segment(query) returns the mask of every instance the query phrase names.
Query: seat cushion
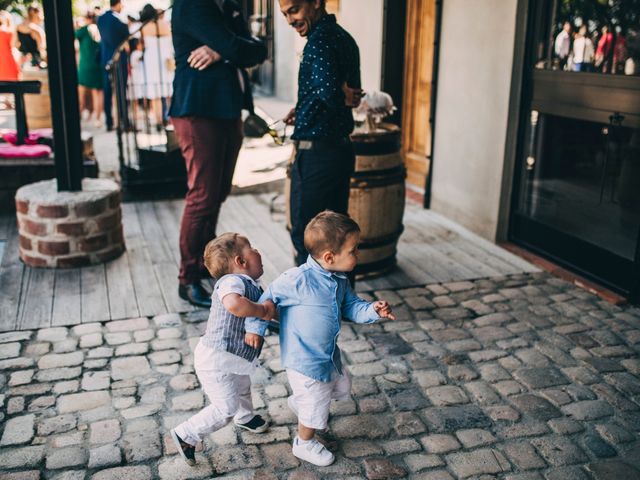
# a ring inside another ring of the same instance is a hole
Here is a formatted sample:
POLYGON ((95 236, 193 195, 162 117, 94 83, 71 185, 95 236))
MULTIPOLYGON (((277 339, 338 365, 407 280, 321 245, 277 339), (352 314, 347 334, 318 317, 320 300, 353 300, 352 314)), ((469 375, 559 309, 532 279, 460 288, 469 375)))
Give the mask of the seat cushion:
MULTIPOLYGON (((25 145, 34 145, 40 143, 41 140, 46 139, 51 139, 53 136, 53 130, 50 128, 45 128, 41 129, 36 129, 29 131, 27 138, 25 140, 25 145)), ((10 129, 1 129, 0 134, 5 142, 16 145, 17 140, 17 131, 10 129)))
POLYGON ((9 144, 0 144, 0 159, 32 158, 39 158, 50 157, 52 150, 48 145, 22 145, 18 146, 9 144))

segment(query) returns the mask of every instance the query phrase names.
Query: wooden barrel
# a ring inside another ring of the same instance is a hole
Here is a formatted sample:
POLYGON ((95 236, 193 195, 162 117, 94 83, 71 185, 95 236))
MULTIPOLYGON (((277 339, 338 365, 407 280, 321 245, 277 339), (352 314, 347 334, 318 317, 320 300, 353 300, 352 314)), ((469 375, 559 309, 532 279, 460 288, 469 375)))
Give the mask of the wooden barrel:
MULTIPOLYGON (((361 238, 359 261, 355 271, 357 279, 371 278, 381 275, 395 267, 397 242, 403 230, 402 222, 405 204, 405 181, 406 173, 400 153, 400 128, 391 124, 383 124, 380 129, 371 133, 351 135, 356 155, 355 169, 350 182, 350 192, 348 213, 361 227, 361 238)), ((287 228, 291 229, 290 210, 290 179, 288 174, 285 183, 285 193, 287 228)), ((295 150, 291 158, 292 163, 295 156, 295 150)))
POLYGON ((29 130, 52 127, 51 109, 48 74, 48 70, 24 70, 22 80, 37 80, 41 82, 41 94, 28 94, 24 95, 27 122, 29 130))
POLYGON ((356 156, 355 170, 350 182, 349 215, 359 224, 361 231, 360 256, 355 272, 358 279, 376 277, 395 267, 397 243, 403 229, 403 217, 405 205, 405 181, 406 173, 400 153, 400 128, 391 124, 382 124, 380 128, 374 132, 353 134, 351 138, 356 156))

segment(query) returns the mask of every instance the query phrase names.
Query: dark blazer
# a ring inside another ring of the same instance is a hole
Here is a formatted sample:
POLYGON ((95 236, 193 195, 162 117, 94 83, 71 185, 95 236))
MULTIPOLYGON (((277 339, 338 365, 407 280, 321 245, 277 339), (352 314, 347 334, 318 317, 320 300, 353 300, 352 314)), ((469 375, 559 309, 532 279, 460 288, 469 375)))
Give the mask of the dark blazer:
POLYGON ((224 1, 224 14, 215 0, 175 0, 173 5, 172 20, 172 32, 176 63, 174 82, 174 91, 169 114, 173 117, 192 116, 226 119, 240 118, 242 107, 247 108, 247 101, 241 89, 237 69, 254 66, 265 60, 268 51, 262 42, 250 37, 247 29, 240 31, 237 23, 238 15, 243 18, 237 2, 224 1), (219 53, 223 59, 202 71, 191 68, 186 61, 191 51, 205 44, 219 53))
POLYGON ((101 36, 100 47, 100 62, 103 67, 109 62, 116 49, 129 35, 128 26, 115 16, 113 11, 109 10, 102 15, 97 20, 97 26, 101 36))

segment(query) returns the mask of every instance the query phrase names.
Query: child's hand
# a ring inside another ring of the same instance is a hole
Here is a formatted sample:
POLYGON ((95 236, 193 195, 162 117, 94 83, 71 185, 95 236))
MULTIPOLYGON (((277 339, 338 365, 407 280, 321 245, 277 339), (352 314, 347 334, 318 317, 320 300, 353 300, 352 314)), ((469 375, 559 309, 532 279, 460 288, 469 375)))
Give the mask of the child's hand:
POLYGON ((262 305, 263 309, 264 309, 264 313, 265 314, 260 317, 264 320, 270 320, 274 318, 276 313, 276 308, 274 303, 270 300, 266 300, 262 305))
POLYGON ((263 342, 263 337, 254 333, 245 333, 245 340, 244 338, 245 343, 255 349, 256 349, 260 348, 263 342))
POLYGON ((382 318, 388 318, 395 321, 396 317, 392 313, 390 305, 385 301, 378 301, 374 303, 374 308, 377 314, 382 318))

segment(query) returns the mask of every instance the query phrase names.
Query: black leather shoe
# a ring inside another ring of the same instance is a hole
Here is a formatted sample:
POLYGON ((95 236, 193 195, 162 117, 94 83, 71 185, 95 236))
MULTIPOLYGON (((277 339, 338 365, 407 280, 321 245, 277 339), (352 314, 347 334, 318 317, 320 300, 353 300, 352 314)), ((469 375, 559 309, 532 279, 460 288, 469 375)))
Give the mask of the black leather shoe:
POLYGON ((179 287, 179 296, 193 305, 203 308, 211 308, 211 299, 209 295, 199 282, 196 283, 188 284, 184 285, 180 283, 179 287))

